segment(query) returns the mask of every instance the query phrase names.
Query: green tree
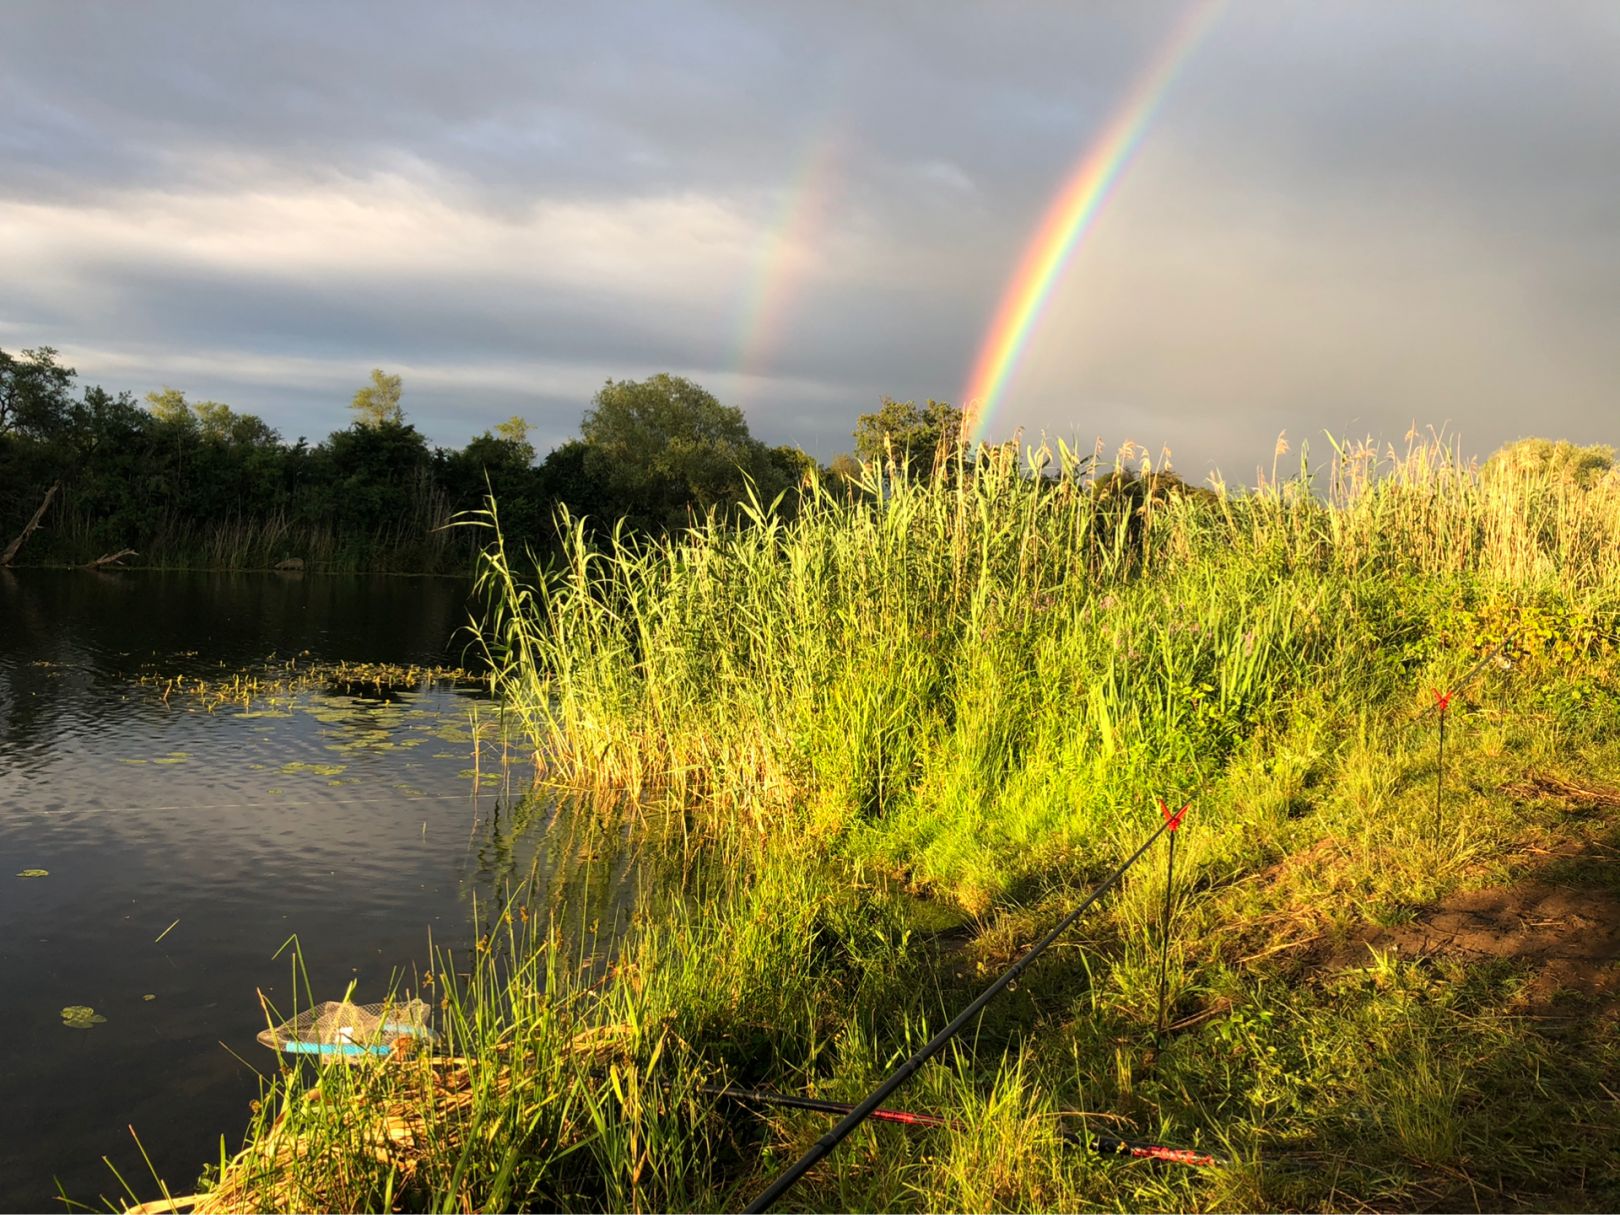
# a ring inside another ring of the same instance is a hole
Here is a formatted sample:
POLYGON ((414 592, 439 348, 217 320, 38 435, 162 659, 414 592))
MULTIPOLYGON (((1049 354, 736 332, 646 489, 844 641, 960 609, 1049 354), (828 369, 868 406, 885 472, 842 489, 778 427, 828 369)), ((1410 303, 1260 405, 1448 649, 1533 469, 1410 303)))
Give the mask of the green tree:
POLYGON ((587 462, 590 452, 588 445, 581 439, 571 439, 549 452, 536 471, 540 493, 548 502, 563 502, 577 515, 603 518, 611 512, 612 504, 608 501, 601 482, 593 478, 587 470, 587 462))
POLYGON ((783 480, 790 486, 803 485, 807 479, 819 471, 819 465, 815 459, 796 446, 780 445, 766 449, 766 456, 783 480))
POLYGON ((58 361, 56 348, 43 346, 24 350, 19 358, 0 350, 0 435, 12 434, 22 438, 37 440, 54 440, 69 423, 71 386, 77 372, 58 361))
POLYGON ((858 482, 862 474, 862 467, 861 462, 853 453, 838 453, 827 466, 827 473, 831 476, 845 482, 858 482))
POLYGON ((462 455, 479 465, 527 468, 534 463, 536 452, 528 437, 530 426, 526 420, 518 416, 513 416, 490 431, 486 431, 470 440, 462 455))
POLYGON ((374 429, 386 426, 403 425, 404 417, 400 402, 402 394, 402 376, 386 374, 381 368, 371 371, 371 383, 356 392, 350 406, 356 416, 356 424, 374 429))
POLYGON ((360 424, 332 433, 320 451, 318 492, 321 500, 320 511, 340 531, 353 535, 420 534, 425 527, 436 525, 441 512, 427 442, 410 423, 384 424, 373 426, 360 424))
POLYGON ((860 416, 853 433, 857 457, 866 462, 894 460, 900 466, 929 468, 943 461, 956 448, 961 436, 963 418, 962 411, 946 403, 930 399, 924 408, 912 401, 898 402, 885 396, 877 412, 860 416))
POLYGON ((211 400, 192 404, 192 412, 196 416, 201 434, 206 439, 218 441, 228 441, 231 437, 237 416, 228 405, 211 400))
POLYGON ((623 515, 639 523, 656 527, 678 526, 688 511, 742 500, 751 479, 767 502, 787 484, 762 444, 752 437, 740 409, 721 404, 713 395, 684 377, 661 373, 643 381, 606 381, 581 421, 587 475, 600 481, 623 515))
MULTIPOLYGON (((42 347, 15 357, 0 351, 0 488, 0 548, 6 561, 14 558, 37 526, 43 528, 44 556, 60 542, 52 521, 74 514, 78 544, 99 527, 95 494, 112 469, 140 452, 141 427, 148 421, 125 393, 115 398, 98 387, 87 388, 79 400, 71 394, 76 372, 60 364, 52 347, 42 347), (54 501, 55 516, 44 514, 54 501)), ((117 484, 124 493, 130 477, 117 484)), ((41 542, 36 540, 31 551, 40 552, 41 542)))
POLYGON ((1605 445, 1580 446, 1569 441, 1530 437, 1504 445, 1487 460, 1483 470, 1486 478, 1521 477, 1567 481, 1583 488, 1591 488, 1615 467, 1615 448, 1605 445))
POLYGON ((265 447, 279 445, 280 435, 256 415, 235 412, 229 405, 217 401, 187 402, 183 390, 166 387, 160 391, 149 392, 146 397, 150 414, 159 423, 186 433, 194 433, 202 440, 239 446, 265 447))
POLYGON ((166 386, 160 391, 149 391, 145 397, 150 412, 157 421, 169 426, 186 430, 195 429, 196 419, 183 391, 166 386))

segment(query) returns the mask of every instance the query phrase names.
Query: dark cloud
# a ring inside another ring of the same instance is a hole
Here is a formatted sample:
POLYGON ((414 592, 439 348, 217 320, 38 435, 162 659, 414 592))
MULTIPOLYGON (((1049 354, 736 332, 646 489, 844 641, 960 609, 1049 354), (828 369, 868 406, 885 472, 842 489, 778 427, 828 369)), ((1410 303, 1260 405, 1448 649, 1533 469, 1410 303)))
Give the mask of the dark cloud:
MULTIPOLYGON (((443 443, 521 411, 550 439, 567 436, 602 377, 678 369, 745 403, 757 433, 831 455, 879 395, 957 397, 1005 282, 1053 193, 1187 11, 1183 5, 651 3, 579 6, 52 4, 10 7, 0 63, 0 246, 11 280, 0 306, 0 341, 77 347, 85 374, 143 391, 165 381, 255 407, 286 432, 324 433, 370 365, 410 367, 415 416, 443 443)), ((1245 470, 1270 453, 1274 435, 1452 419, 1482 448, 1530 428, 1610 438, 1620 284, 1620 20, 1611 6, 1459 3, 1228 3, 1174 82, 1153 131, 1056 294, 997 415, 997 425, 1170 444, 1180 461, 1245 470)))

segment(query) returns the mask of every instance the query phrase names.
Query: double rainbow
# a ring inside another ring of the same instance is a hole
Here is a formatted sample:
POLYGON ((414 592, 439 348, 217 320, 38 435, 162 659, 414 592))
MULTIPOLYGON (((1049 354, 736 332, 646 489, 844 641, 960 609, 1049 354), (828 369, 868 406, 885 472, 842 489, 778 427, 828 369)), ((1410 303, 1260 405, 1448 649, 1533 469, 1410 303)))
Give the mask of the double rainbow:
POLYGON ((963 432, 970 444, 981 441, 1012 375, 1065 268, 1132 159, 1178 73, 1217 18, 1223 0, 1202 0, 1187 11, 1099 136, 1086 151, 1051 204, 1035 236, 1027 244, 1017 270, 1006 287, 963 394, 965 416, 963 432))

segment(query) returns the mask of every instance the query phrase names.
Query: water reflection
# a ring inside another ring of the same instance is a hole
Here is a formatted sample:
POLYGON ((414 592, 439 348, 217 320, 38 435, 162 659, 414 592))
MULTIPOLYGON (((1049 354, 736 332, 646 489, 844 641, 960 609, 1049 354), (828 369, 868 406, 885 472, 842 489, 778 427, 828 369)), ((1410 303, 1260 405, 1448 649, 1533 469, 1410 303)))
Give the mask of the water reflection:
POLYGON ((92 1202, 116 1184, 99 1158, 107 1154, 130 1179, 146 1175, 126 1127, 133 1125, 166 1181, 185 1187, 223 1134, 234 1150, 262 1069, 275 1062, 253 1039, 264 1024, 255 990, 277 1003, 290 1002, 290 967, 276 952, 295 935, 316 994, 335 999, 352 980, 359 1000, 381 999, 395 979, 425 968, 429 939, 447 946, 472 940, 471 905, 491 906, 532 868, 558 875, 546 898, 612 905, 628 887, 631 871, 607 828, 561 825, 554 806, 521 797, 532 770, 503 768, 496 709, 475 689, 431 681, 381 688, 329 682, 241 706, 165 691, 174 676, 216 681, 241 671, 268 672, 285 659, 439 665, 459 660, 466 587, 446 580, 0 570, 0 947, 0 1069, 9 1117, 0 1144, 0 1205, 12 1210, 55 1206, 53 1176, 74 1199, 92 1202), (573 869, 584 829, 607 832, 592 845, 604 859, 573 869), (61 1009, 87 1005, 106 1021, 65 1026, 61 1009))

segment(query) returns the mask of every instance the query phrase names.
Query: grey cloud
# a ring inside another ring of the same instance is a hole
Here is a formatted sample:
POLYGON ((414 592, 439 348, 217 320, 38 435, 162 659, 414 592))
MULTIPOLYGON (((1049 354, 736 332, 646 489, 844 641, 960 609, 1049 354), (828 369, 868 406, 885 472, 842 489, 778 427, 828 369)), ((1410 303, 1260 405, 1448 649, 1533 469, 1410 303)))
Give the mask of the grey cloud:
MULTIPOLYGON (((134 192, 247 197, 311 185, 360 197, 381 177, 405 179, 457 212, 521 221, 540 200, 608 207, 632 198, 704 197, 733 217, 754 253, 711 274, 667 268, 580 285, 523 264, 450 268, 402 246, 390 265, 317 269, 195 265, 93 249, 8 292, 0 321, 89 349, 137 351, 151 368, 187 352, 381 363, 545 369, 531 405, 505 380, 480 390, 566 435, 603 370, 682 369, 747 401, 757 432, 831 454, 878 395, 956 397, 1008 276, 1052 195, 1187 9, 1181 4, 1104 6, 738 3, 391 7, 16 5, 0 50, 0 198, 38 206, 119 208, 134 192), (784 292, 756 379, 744 385, 735 362, 742 307, 808 158, 824 137, 837 141, 825 216, 803 232, 816 263, 784 292)), ((1607 428, 1620 264, 1620 21, 1606 5, 1401 5, 1230 2, 1175 81, 1151 135, 1071 270, 997 421, 1082 435, 1120 426, 1190 462, 1248 468, 1277 433, 1457 418, 1486 445, 1533 421, 1593 439, 1607 428)), ((260 376, 239 383, 283 430, 326 409, 307 389, 260 376)), ((450 443, 483 426, 451 392, 422 387, 417 411, 450 443)))

